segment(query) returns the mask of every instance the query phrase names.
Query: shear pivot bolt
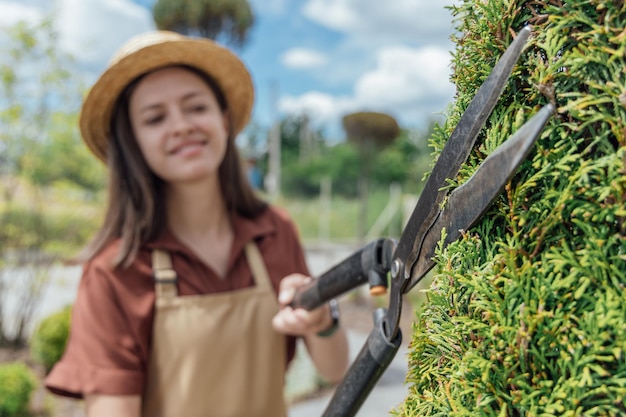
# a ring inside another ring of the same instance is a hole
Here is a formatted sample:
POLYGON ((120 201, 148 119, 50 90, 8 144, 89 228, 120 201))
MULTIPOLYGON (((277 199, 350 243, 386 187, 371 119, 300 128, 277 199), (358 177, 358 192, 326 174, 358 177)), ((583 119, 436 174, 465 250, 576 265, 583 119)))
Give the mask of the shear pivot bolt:
POLYGON ((391 266, 391 271, 392 277, 396 278, 400 271, 401 265, 400 261, 397 259, 395 260, 394 260, 391 266))

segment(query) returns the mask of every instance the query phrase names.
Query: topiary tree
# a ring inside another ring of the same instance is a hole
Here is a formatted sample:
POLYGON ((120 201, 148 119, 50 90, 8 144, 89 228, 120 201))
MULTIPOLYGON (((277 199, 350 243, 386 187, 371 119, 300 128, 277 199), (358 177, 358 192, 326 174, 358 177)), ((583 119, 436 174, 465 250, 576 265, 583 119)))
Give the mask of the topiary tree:
POLYGON ((544 103, 552 102, 558 110, 522 167, 481 221, 461 239, 437 253, 434 280, 426 303, 417 319, 411 345, 408 380, 411 391, 394 414, 408 416, 626 416, 626 30, 626 7, 624 1, 547 0, 543 1, 460 0, 452 10, 458 20, 453 78, 459 93, 446 124, 432 135, 432 143, 439 152, 461 113, 513 36, 526 24, 534 24, 534 35, 469 159, 450 186, 462 184, 488 154, 544 103))
POLYGON ((215 39, 221 36, 228 42, 240 47, 245 44, 249 32, 254 22, 254 16, 248 0, 157 0, 153 7, 153 14, 156 25, 160 29, 171 30, 190 35, 199 35, 211 39, 215 39))
POLYGON ((349 141, 355 145, 360 155, 360 172, 358 184, 358 191, 360 202, 360 207, 359 218, 357 224, 357 234, 360 241, 365 237, 367 224, 367 213, 370 172, 376 156, 380 151, 392 143, 400 135, 400 129, 396 119, 386 113, 370 112, 358 112, 344 116, 342 120, 343 127, 349 141))

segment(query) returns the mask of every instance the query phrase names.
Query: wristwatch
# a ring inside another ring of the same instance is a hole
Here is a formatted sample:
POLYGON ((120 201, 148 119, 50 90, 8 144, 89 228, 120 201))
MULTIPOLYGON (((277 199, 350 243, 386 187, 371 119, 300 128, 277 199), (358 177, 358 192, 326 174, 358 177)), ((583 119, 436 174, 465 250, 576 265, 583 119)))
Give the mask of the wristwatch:
POLYGON ((338 303, 336 299, 332 299, 329 301, 329 305, 332 319, 332 323, 330 327, 324 330, 317 333, 317 336, 322 337, 329 337, 334 334, 339 327, 340 312, 339 311, 338 303))

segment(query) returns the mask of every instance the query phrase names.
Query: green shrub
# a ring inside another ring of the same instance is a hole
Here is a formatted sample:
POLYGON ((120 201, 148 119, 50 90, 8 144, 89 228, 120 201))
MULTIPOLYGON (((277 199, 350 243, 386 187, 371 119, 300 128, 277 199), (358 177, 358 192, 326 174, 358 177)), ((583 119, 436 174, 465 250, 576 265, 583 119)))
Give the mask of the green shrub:
POLYGON ((52 314, 42 320, 33 335, 31 342, 31 354, 34 360, 44 366, 47 374, 61 357, 65 349, 69 333, 71 313, 71 307, 68 306, 62 310, 52 314))
POLYGON ((14 208, 0 208, 0 223, 2 226, 0 229, 0 247, 5 248, 29 249, 34 248, 41 248, 44 243, 46 233, 44 216, 36 210, 31 208, 16 207, 14 208))
POLYGON ((440 150, 459 116, 514 35, 528 22, 534 25, 533 37, 467 163, 451 185, 463 183, 489 153, 544 104, 553 102, 557 111, 525 162, 480 223, 437 255, 434 280, 412 336, 408 379, 411 391, 396 413, 405 416, 626 416, 626 69, 626 9, 624 1, 537 1, 461 0, 453 10, 458 22, 453 78, 458 88, 458 100, 445 127, 432 136, 432 144, 440 150))
POLYGON ((79 210, 74 210, 70 208, 55 211, 51 210, 44 211, 36 207, 28 207, 20 205, 14 205, 10 207, 0 207, 0 247, 13 249, 19 251, 40 250, 53 257, 64 256, 70 256, 86 244, 92 234, 97 230, 99 218, 92 214, 83 213, 79 210))
POLYGON ((75 256, 76 252, 86 245, 90 238, 96 233, 99 223, 99 217, 91 214, 83 213, 79 211, 66 210, 61 212, 46 214, 46 230, 48 237, 44 248, 47 252, 52 253, 61 257, 70 257, 75 256))
POLYGON ((14 417, 27 415, 30 400, 31 396, 37 385, 37 379, 34 373, 22 362, 14 362, 12 363, 0 364, 0 417, 14 417))

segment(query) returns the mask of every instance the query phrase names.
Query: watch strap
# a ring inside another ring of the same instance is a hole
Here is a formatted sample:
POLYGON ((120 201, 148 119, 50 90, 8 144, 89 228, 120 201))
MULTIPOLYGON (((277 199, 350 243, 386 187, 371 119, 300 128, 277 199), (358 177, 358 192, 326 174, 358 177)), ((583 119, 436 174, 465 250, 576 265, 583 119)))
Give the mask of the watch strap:
POLYGON ((332 323, 330 327, 324 330, 317 333, 317 337, 318 336, 323 338, 332 336, 336 331, 339 327, 339 323, 340 315, 339 310, 338 303, 336 299, 332 299, 329 301, 329 305, 332 319, 332 323))

